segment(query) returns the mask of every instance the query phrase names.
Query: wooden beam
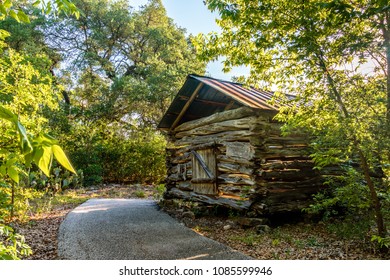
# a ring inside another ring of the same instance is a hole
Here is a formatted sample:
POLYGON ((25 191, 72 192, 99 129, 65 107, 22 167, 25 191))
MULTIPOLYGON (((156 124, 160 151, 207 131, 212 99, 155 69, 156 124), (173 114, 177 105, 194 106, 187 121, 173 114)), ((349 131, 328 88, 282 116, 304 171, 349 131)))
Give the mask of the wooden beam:
POLYGON ((232 100, 225 108, 224 110, 226 111, 231 109, 233 106, 235 102, 235 100, 232 100))
MULTIPOLYGON (((199 98, 194 101, 196 102, 213 105, 218 106, 225 107, 225 110, 231 109, 235 103, 235 100, 230 101, 232 102, 227 103, 210 100, 202 99, 199 98)), ((186 96, 180 96, 179 99, 182 100, 186 101, 189 100, 190 97, 186 96)))
POLYGON ((177 130, 175 127, 175 131, 178 132, 192 129, 210 124, 228 120, 237 119, 249 116, 253 116, 257 114, 258 110, 249 108, 247 107, 242 107, 237 109, 216 113, 210 116, 195 120, 184 123, 177 127, 177 130))
POLYGON ((214 177, 212 178, 199 178, 191 179, 191 183, 202 184, 208 183, 212 184, 210 183, 214 183, 216 182, 216 178, 214 177))
POLYGON ((173 130, 178 124, 188 109, 191 104, 197 96, 200 90, 203 86, 203 83, 199 83, 199 84, 194 91, 191 96, 182 109, 178 116, 174 122, 171 127, 171 130, 173 130))
POLYGON ((205 104, 213 105, 223 107, 225 107, 229 104, 227 103, 226 103, 214 101, 202 99, 196 99, 195 102, 199 102, 205 104))
POLYGON ((214 178, 214 176, 211 171, 203 160, 202 158, 196 151, 192 150, 191 153, 194 155, 196 159, 199 163, 209 178, 214 178))

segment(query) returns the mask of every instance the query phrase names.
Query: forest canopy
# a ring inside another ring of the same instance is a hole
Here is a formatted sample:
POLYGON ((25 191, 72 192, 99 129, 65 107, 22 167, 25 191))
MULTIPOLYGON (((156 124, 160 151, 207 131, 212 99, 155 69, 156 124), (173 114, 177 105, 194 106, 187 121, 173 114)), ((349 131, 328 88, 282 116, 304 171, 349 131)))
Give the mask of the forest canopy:
POLYGON ((102 0, 96 1, 72 1, 80 11, 80 17, 70 16, 64 13, 46 15, 22 1, 16 1, 30 17, 30 24, 18 24, 14 18, 9 17, 0 22, 0 28, 11 33, 5 40, 7 53, 23 54, 34 69, 45 74, 48 93, 40 93, 40 100, 31 101, 41 112, 28 112, 19 111, 21 121, 28 119, 26 126, 30 127, 29 123, 51 132, 54 136, 58 136, 67 151, 76 169, 82 172, 85 184, 94 184, 106 181, 120 181, 157 182, 162 179, 165 173, 164 160, 164 139, 154 128, 188 73, 205 73, 205 63, 197 60, 194 49, 184 30, 177 26, 167 15, 161 1, 151 1, 138 9, 129 6, 128 1, 116 1, 102 0), (146 170, 145 165, 151 167, 146 170))

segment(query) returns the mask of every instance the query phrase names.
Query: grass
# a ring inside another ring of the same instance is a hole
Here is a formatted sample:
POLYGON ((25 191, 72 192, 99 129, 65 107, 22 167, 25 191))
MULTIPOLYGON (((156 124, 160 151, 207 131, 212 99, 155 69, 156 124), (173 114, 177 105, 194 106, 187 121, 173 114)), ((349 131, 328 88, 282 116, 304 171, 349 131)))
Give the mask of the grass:
POLYGON ((165 193, 166 189, 164 184, 161 184, 155 187, 156 192, 153 197, 154 197, 154 199, 159 201, 160 200, 163 198, 163 194, 165 193))
POLYGON ((244 235, 236 235, 229 238, 233 241, 237 241, 243 243, 248 246, 253 246, 257 244, 263 240, 262 236, 254 233, 253 232, 249 232, 244 235))
POLYGON ((305 248, 305 242, 303 240, 299 239, 293 239, 292 245, 298 249, 302 249, 305 248))
POLYGON ((212 230, 210 228, 206 226, 202 226, 196 225, 197 226, 193 227, 193 230, 199 233, 204 232, 208 232, 212 230))
POLYGON ((82 196, 76 191, 68 191, 66 192, 58 195, 54 197, 53 196, 52 202, 53 206, 63 205, 65 204, 70 205, 68 204, 77 205, 83 203, 89 199, 90 197, 84 195, 82 196))
POLYGON ((144 188, 140 189, 140 186, 125 186, 111 187, 96 189, 84 189, 84 188, 72 190, 68 190, 58 193, 54 196, 46 194, 42 191, 34 191, 34 196, 29 201, 29 210, 24 212, 28 215, 39 215, 51 212, 56 209, 65 209, 74 208, 91 198, 144 198, 152 196, 157 200, 161 198, 165 190, 164 185, 159 185, 155 187, 144 188))
POLYGON ((276 246, 282 241, 286 242, 287 243, 292 243, 293 239, 293 238, 290 234, 278 227, 272 230, 270 236, 276 242, 272 242, 276 244, 275 246, 276 246))
POLYGON ((306 245, 310 247, 320 247, 322 246, 316 238, 312 236, 311 236, 309 237, 308 237, 306 241, 306 245))
POLYGON ((134 192, 134 195, 138 198, 145 198, 146 196, 145 192, 141 190, 138 190, 134 192))
POLYGON ((85 192, 82 190, 69 190, 56 194, 55 196, 51 196, 44 193, 38 197, 31 200, 30 203, 30 214, 42 214, 47 213, 55 209, 67 207, 65 208, 73 208, 86 201, 92 197, 82 194, 85 192))

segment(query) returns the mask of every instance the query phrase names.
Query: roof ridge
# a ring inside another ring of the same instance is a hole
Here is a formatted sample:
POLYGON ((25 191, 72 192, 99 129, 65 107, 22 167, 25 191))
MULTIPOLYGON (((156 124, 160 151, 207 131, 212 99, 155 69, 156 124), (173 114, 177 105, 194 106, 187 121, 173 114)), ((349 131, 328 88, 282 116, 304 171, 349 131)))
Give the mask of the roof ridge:
POLYGON ((242 86, 245 84, 242 83, 229 81, 227 80, 216 78, 209 76, 200 75, 196 74, 189 74, 188 77, 199 78, 203 78, 210 79, 221 82, 227 83, 234 84, 242 86))
MULTIPOLYGON (((196 78, 208 79, 224 83, 227 83, 237 85, 244 87, 245 87, 245 83, 235 82, 222 79, 209 76, 200 75, 196 74, 190 74, 186 77, 196 78)), ((271 94, 274 94, 274 91, 271 91, 258 88, 251 85, 248 85, 251 90, 259 91, 271 94)))

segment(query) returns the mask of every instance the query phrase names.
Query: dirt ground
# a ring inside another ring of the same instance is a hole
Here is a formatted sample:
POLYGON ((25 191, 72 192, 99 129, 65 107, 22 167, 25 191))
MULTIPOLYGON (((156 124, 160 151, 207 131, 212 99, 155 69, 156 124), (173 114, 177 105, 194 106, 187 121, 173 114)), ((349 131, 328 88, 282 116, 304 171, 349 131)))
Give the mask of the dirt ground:
MULTIPOLYGON (((288 260, 296 259, 305 260, 311 259, 318 260, 322 259, 345 260, 390 259, 390 255, 378 252, 367 239, 342 240, 328 230, 325 223, 310 223, 286 224, 275 228, 264 227, 260 230, 255 228, 248 228, 241 225, 236 217, 214 216, 198 216, 184 207, 180 208, 176 206, 163 206, 162 209, 185 225, 198 233, 227 245, 256 259, 266 259, 275 260, 279 259, 288 260)), ((32 216, 29 222, 15 225, 16 230, 26 238, 26 242, 31 246, 33 254, 26 259, 39 260, 49 260, 58 259, 57 252, 57 235, 59 226, 68 212, 72 210, 76 205, 72 204, 64 204, 58 207, 53 207, 49 213, 32 216)), ((155 186, 142 186, 138 185, 126 186, 112 185, 107 187, 86 189, 83 193, 79 194, 87 199, 100 197, 120 198, 159 199, 155 186)))
POLYGON ((286 224, 278 227, 270 228, 266 232, 251 228, 244 227, 237 222, 235 218, 217 217, 206 217, 192 218, 184 212, 173 209, 165 209, 165 211, 198 233, 227 245, 235 249, 256 259, 269 260, 360 260, 383 259, 390 259, 389 254, 382 254, 375 249, 368 240, 343 240, 332 234, 329 231, 324 223, 308 224, 301 223, 295 224, 286 224))

